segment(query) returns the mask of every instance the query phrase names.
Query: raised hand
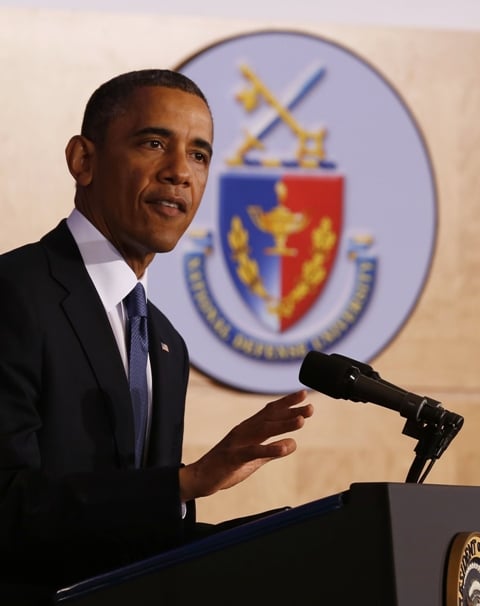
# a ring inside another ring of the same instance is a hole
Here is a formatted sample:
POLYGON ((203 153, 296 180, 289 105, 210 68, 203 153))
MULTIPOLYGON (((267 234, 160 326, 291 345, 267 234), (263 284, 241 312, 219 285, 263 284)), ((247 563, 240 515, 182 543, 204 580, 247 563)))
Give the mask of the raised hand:
POLYGON ((180 492, 182 501, 188 501, 194 498, 206 496, 235 485, 243 481, 267 462, 289 455, 296 450, 296 441, 290 437, 284 437, 268 442, 270 438, 301 429, 307 418, 311 417, 314 411, 312 403, 300 404, 307 398, 307 390, 300 390, 268 403, 265 407, 233 428, 223 439, 197 461, 180 469, 180 492))

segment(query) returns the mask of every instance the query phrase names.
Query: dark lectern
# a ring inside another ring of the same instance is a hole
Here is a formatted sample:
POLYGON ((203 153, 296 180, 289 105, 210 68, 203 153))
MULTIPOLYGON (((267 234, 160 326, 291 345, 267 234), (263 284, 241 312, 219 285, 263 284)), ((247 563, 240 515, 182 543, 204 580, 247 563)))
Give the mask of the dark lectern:
POLYGON ((210 606, 299 605, 326 606, 351 603, 361 606, 441 606, 445 604, 446 569, 452 542, 458 533, 477 531, 480 527, 480 488, 435 485, 388 483, 358 483, 341 493, 244 524, 152 558, 58 591, 54 603, 66 606, 149 606, 206 604, 210 606))

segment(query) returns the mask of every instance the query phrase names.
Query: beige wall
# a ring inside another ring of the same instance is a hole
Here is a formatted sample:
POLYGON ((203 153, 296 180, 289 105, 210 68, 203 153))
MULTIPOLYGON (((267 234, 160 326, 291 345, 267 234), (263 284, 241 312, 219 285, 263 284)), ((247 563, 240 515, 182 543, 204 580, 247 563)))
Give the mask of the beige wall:
MULTIPOLYGON (((430 277, 415 311, 400 334, 373 363, 382 376, 410 390, 433 397, 466 418, 464 428, 430 473, 428 483, 480 485, 477 429, 480 425, 480 248, 476 237, 480 230, 480 37, 479 33, 332 26, 299 22, 291 28, 320 35, 344 45, 374 65, 400 92, 416 118, 432 155, 439 195, 439 225, 438 244, 430 277)), ((63 150, 68 137, 78 131, 83 107, 89 94, 100 82, 121 71, 152 66, 172 67, 203 47, 228 36, 264 28, 265 24, 221 20, 0 9, 0 211, 0 252, 40 236, 71 209, 73 185, 64 165, 63 150)), ((348 488, 352 482, 404 481, 414 455, 415 440, 401 434, 405 420, 396 413, 371 405, 355 404, 311 394, 317 412, 298 437, 298 450, 292 457, 269 464, 241 486, 198 502, 199 517, 214 521, 288 504, 300 504, 348 488)), ((264 404, 269 397, 243 394, 219 386, 192 371, 186 422, 185 461, 201 454, 237 422, 264 404)))

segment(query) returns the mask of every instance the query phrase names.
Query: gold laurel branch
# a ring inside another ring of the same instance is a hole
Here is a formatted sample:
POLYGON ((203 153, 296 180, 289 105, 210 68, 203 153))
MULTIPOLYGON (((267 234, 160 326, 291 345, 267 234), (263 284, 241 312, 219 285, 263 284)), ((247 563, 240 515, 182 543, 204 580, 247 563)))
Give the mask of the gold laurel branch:
POLYGON ((265 288, 260 275, 258 264, 255 260, 251 259, 249 255, 250 250, 248 244, 249 238, 248 231, 244 228, 240 217, 234 216, 231 222, 231 228, 227 236, 234 260, 237 264, 237 274, 240 280, 256 295, 265 300, 270 300, 271 298, 265 288))
POLYGON ((249 251, 248 242, 248 232, 243 227, 242 220, 237 216, 233 216, 231 223, 231 229, 228 233, 228 241, 235 260, 241 255, 248 255, 249 251))

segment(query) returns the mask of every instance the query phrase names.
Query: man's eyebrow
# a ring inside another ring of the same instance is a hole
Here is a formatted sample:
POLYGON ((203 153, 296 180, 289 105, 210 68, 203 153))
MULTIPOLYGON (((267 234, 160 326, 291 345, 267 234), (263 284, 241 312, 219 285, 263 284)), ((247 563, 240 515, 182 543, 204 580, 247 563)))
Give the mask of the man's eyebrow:
POLYGON ((166 137, 170 137, 174 134, 169 128, 161 127, 147 126, 135 132, 133 136, 139 136, 151 134, 152 135, 157 135, 166 137))
POLYGON ((207 152, 210 158, 213 156, 213 149, 210 143, 207 141, 201 138, 198 138, 194 139, 194 144, 207 152))
MULTIPOLYGON (((173 136, 173 131, 165 127, 161 127, 147 126, 135 132, 134 136, 152 135, 156 135, 164 137, 169 138, 173 136)), ((196 138, 193 140, 193 144, 204 150, 212 157, 213 153, 213 149, 211 144, 207 141, 202 138, 196 138)))

